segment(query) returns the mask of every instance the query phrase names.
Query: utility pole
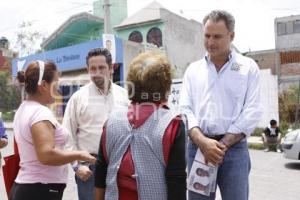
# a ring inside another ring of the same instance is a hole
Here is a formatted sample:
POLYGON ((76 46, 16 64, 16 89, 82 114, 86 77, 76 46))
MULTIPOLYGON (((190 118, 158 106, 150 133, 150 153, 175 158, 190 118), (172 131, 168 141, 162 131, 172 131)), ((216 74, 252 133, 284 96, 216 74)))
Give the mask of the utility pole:
POLYGON ((295 122, 294 123, 295 127, 299 128, 298 127, 298 121, 299 107, 300 93, 300 79, 299 82, 297 93, 298 91, 297 96, 297 102, 295 116, 295 122))
POLYGON ((102 2, 104 2, 103 6, 104 14, 104 32, 105 34, 109 34, 110 32, 110 7, 109 0, 105 0, 102 2))

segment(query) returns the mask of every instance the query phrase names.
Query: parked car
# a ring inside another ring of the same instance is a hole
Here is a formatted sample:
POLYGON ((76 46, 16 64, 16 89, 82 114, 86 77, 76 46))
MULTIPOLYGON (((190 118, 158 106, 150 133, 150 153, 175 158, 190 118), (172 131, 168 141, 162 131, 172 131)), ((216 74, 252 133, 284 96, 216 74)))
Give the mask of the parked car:
POLYGON ((300 160, 300 129, 297 129, 287 133, 286 135, 282 140, 282 149, 284 153, 284 157, 285 157, 289 159, 300 160))

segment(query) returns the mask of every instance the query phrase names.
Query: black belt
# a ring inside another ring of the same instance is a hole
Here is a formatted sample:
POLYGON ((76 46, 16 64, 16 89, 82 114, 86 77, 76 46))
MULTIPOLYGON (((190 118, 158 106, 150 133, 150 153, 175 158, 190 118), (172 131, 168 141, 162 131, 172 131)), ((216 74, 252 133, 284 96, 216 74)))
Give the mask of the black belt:
POLYGON ((205 137, 219 141, 220 140, 226 135, 224 134, 220 135, 204 135, 205 137))

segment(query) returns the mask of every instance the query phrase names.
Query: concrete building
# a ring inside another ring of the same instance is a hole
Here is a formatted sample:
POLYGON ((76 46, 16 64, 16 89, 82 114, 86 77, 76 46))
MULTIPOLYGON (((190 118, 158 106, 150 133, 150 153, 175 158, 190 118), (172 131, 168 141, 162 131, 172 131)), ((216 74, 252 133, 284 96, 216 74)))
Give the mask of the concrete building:
POLYGON ((275 43, 276 49, 281 50, 300 49, 300 15, 291 15, 293 16, 288 16, 284 17, 276 18, 274 22, 275 22, 275 43))
POLYGON ((260 125, 267 123, 267 119, 272 119, 270 118, 278 119, 278 92, 287 89, 292 85, 298 85, 300 80, 300 15, 296 15, 294 16, 290 16, 277 18, 274 20, 275 40, 275 49, 269 50, 250 52, 246 53, 246 55, 254 59, 258 64, 261 70, 261 91, 262 99, 264 107, 264 115, 260 125), (267 74, 270 72, 272 74, 267 74))
POLYGON ((186 68, 190 63, 199 59, 204 55, 205 51, 203 44, 203 29, 202 24, 194 20, 189 20, 169 11, 156 2, 153 2, 133 15, 125 19, 118 25, 114 27, 119 37, 128 40, 144 44, 154 44, 162 50, 165 51, 176 71, 176 77, 181 78, 186 68))
POLYGON ((273 49, 269 50, 255 51, 246 53, 246 56, 250 57, 254 60, 255 60, 258 65, 262 71, 263 68, 264 69, 270 69, 272 75, 276 75, 276 71, 275 66, 276 65, 275 60, 275 51, 276 50, 273 49))
POLYGON ((288 16, 284 17, 276 18, 274 22, 275 30, 275 43, 276 57, 279 69, 280 69, 278 73, 279 77, 280 87, 282 89, 288 88, 289 86, 294 84, 298 84, 300 77, 300 15, 296 15, 292 16, 288 16))
MULTIPOLYGON (((110 22, 111 32, 118 38, 122 39, 124 58, 121 67, 124 77, 120 79, 125 80, 128 65, 132 59, 139 53, 145 51, 158 48, 167 54, 174 68, 176 78, 181 78, 187 66, 204 55, 205 50, 202 42, 203 36, 202 31, 203 29, 201 23, 193 20, 189 20, 177 15, 166 9, 156 2, 153 2, 133 15, 127 18, 127 0, 110 0, 110 22), (139 43, 137 45, 131 42, 139 43), (135 48, 130 50, 130 47, 135 48)), ((77 14, 71 17, 65 22, 41 44, 42 48, 47 51, 70 46, 93 40, 101 40, 104 29, 103 8, 103 0, 94 1, 94 14, 84 13, 77 14)), ((65 71, 63 75, 71 76, 74 73, 65 71)))
MULTIPOLYGON (((201 58, 205 52, 202 40, 203 38, 203 29, 201 23, 195 21, 186 19, 164 8, 158 2, 153 2, 133 15, 127 18, 127 0, 110 0, 110 23, 111 31, 114 35, 116 54, 116 60, 114 67, 113 81, 123 85, 126 78, 129 64, 133 58, 142 52, 153 50, 161 51, 169 57, 172 65, 174 78, 181 78, 187 66, 191 63, 201 58)), ((40 53, 13 60, 12 74, 15 78, 18 70, 22 70, 33 60, 51 60, 55 62, 62 74, 60 85, 61 85, 63 93, 63 99, 58 100, 64 105, 68 100, 72 93, 76 91, 80 85, 83 85, 90 80, 87 74, 85 57, 89 49, 105 46, 104 45, 102 36, 104 32, 103 0, 98 0, 94 2, 94 14, 83 12, 72 16, 58 27, 49 37, 45 39, 41 45, 44 51, 40 53)), ((64 108, 59 108, 56 112, 58 116, 62 116, 64 108)))
POLYGON ((0 40, 0 71, 11 72, 12 68, 12 60, 13 58, 17 57, 17 53, 13 51, 9 48, 9 42, 5 37, 1 37, 0 40))
POLYGON ((261 69, 271 69, 272 74, 276 74, 278 77, 279 90, 283 90, 289 88, 290 85, 299 84, 300 76, 300 15, 296 15, 294 16, 290 16, 277 18, 274 20, 275 40, 275 49, 269 50, 250 52, 246 53, 246 55, 252 58, 257 62, 261 69))

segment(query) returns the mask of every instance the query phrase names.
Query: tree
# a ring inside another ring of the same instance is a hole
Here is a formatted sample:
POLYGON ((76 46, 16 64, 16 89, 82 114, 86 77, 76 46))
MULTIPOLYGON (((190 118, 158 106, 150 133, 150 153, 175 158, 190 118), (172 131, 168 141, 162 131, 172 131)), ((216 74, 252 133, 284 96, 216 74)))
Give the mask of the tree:
POLYGON ((14 85, 10 84, 9 83, 9 77, 11 77, 12 76, 8 73, 10 72, 0 72, 0 110, 5 112, 10 111, 16 109, 19 105, 21 101, 21 98, 20 93, 14 85))
POLYGON ((27 56, 27 55, 35 53, 39 51, 40 51, 40 42, 43 40, 44 36, 42 33, 33 29, 33 23, 31 22, 22 22, 19 26, 19 31, 17 32, 17 36, 16 47, 19 51, 19 57, 27 56))

